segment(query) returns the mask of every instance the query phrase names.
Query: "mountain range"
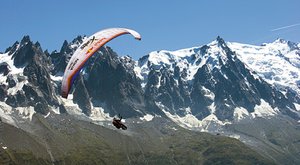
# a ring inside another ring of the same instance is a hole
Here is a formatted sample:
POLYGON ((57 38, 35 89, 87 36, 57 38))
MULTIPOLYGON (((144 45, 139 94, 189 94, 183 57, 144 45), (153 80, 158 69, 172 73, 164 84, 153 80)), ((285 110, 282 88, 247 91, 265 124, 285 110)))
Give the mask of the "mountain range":
MULTIPOLYGON (((165 140, 175 136, 174 143, 165 145, 161 150, 175 154, 171 145, 175 145, 176 152, 183 152, 184 146, 178 147, 176 140, 181 141, 180 133, 189 137, 194 135, 206 137, 217 140, 220 134, 220 141, 226 141, 224 135, 238 139, 259 153, 258 158, 250 159, 265 163, 276 163, 281 164, 292 163, 296 164, 300 162, 300 88, 300 44, 295 43, 281 39, 258 46, 224 41, 221 37, 206 45, 173 51, 162 50, 151 52, 138 60, 134 60, 129 56, 120 57, 112 48, 104 46, 91 57, 75 81, 69 97, 65 99, 60 96, 60 87, 64 70, 70 58, 78 46, 87 38, 78 35, 72 42, 65 41, 59 51, 48 52, 42 50, 40 43, 33 43, 27 35, 20 42, 16 42, 4 52, 0 54, 0 114, 3 127, 9 130, 17 129, 18 134, 24 134, 32 141, 44 147, 45 155, 49 154, 51 158, 44 163, 67 163, 66 157, 57 159, 58 155, 65 150, 71 153, 75 151, 58 147, 61 143, 67 143, 66 148, 72 148, 75 144, 74 140, 67 142, 75 133, 77 137, 84 137, 86 132, 89 140, 100 145, 106 145, 108 151, 115 151, 112 140, 102 140, 100 144, 92 135, 95 130, 105 131, 105 137, 113 136, 117 134, 110 124, 112 117, 119 114, 123 116, 125 122, 130 128, 127 133, 121 133, 123 150, 130 153, 128 164, 132 161, 146 164, 151 159, 134 156, 138 150, 161 160, 171 162, 170 157, 162 158, 150 152, 159 149, 157 144, 150 147, 152 142, 146 143, 143 138, 154 142, 159 137, 165 140), (211 134, 217 134, 217 137, 206 134, 198 132, 207 132, 211 134), (128 146, 132 143, 136 143, 132 150, 128 146), (147 147, 138 149, 143 142, 147 147), (138 139, 132 137, 139 132, 138 139), (154 130, 161 130, 157 134, 154 130)), ((203 163, 216 162, 217 157, 212 160, 205 159, 205 151, 200 146, 204 158, 197 161, 192 158, 183 157, 184 161, 188 160, 203 163)), ((7 146, 1 147, 20 149, 3 137, 7 146)), ((188 145, 196 144, 204 142, 187 138, 188 145)), ((30 146, 30 151, 37 157, 37 147, 30 146)), ((242 144, 228 140, 231 145, 238 146, 242 144)), ((107 163, 113 155, 107 155, 107 159, 100 160, 107 163)), ((122 160, 123 155, 117 153, 116 158, 122 160)), ((234 159, 225 160, 223 155, 222 160, 230 162, 234 159)), ((92 145, 85 140, 83 144, 92 145)), ((199 152, 199 148, 190 152, 199 152)), ((95 133, 97 138, 102 133, 95 133)), ((13 130, 8 132, 13 135, 13 130)))

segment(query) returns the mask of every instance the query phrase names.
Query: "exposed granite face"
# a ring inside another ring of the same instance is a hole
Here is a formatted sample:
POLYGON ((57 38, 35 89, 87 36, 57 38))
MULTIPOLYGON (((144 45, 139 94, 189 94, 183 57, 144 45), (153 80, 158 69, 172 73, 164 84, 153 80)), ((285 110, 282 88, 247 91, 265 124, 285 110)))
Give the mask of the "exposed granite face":
MULTIPOLYGON (((16 42, 12 47, 7 49, 7 51, 13 61, 14 66, 18 68, 23 68, 23 73, 14 74, 7 72, 5 68, 3 72, 7 76, 6 80, 7 86, 2 86, 1 91, 5 97, 2 99, 9 105, 13 107, 27 107, 32 106, 36 112, 44 114, 48 113, 51 106, 60 107, 61 112, 65 112, 65 108, 59 105, 57 98, 50 76, 51 66, 52 64, 48 54, 42 51, 40 44, 37 41, 34 45, 28 36, 25 36, 20 43, 16 42), (7 92, 9 89, 11 92, 7 92)), ((10 67, 6 64, 1 65, 6 67, 6 68, 10 67)))
MULTIPOLYGON (((279 107, 281 112, 295 119, 300 118, 290 109, 296 109, 292 102, 300 98, 292 91, 287 91, 286 96, 260 78, 254 78, 253 73, 238 59, 236 54, 227 45, 222 38, 218 37, 216 41, 216 45, 220 51, 216 59, 208 58, 203 65, 202 59, 198 56, 208 56, 210 45, 205 45, 197 49, 198 54, 193 54, 185 60, 200 66, 192 78, 193 79, 187 80, 188 73, 187 69, 181 69, 179 65, 175 62, 170 65, 155 65, 149 62, 149 54, 143 57, 137 62, 140 64, 147 64, 149 70, 146 81, 142 87, 142 81, 137 75, 134 68, 138 63, 128 56, 123 57, 119 57, 111 48, 104 46, 90 58, 82 69, 75 81, 71 91, 73 95, 73 102, 79 105, 85 115, 90 116, 93 106, 100 106, 104 108, 104 111, 112 116, 120 114, 124 117, 138 117, 148 114, 152 114, 165 115, 157 105, 163 105, 165 110, 173 114, 184 116, 188 113, 190 113, 199 119, 203 119, 212 113, 211 106, 214 106, 214 114, 220 121, 233 120, 233 115, 235 107, 243 107, 249 112, 253 112, 255 106, 260 104, 262 99, 268 102, 273 108, 279 107), (219 67, 210 68, 211 63, 217 63, 219 67)), ((22 106, 33 106, 38 113, 48 114, 50 106, 60 107, 60 112, 66 112, 65 108, 58 100, 60 93, 60 83, 52 81, 50 75, 62 76, 66 66, 70 58, 77 48, 83 41, 83 37, 79 36, 69 43, 65 41, 60 51, 55 51, 51 53, 43 52, 39 43, 33 44, 28 36, 25 36, 20 43, 17 42, 5 51, 11 56, 16 68, 24 68, 23 74, 14 75, 10 74, 10 66, 6 63, 0 64, 0 74, 7 76, 6 80, 6 84, 2 84, 0 91, 1 95, 0 99, 13 107, 22 106), (22 84, 21 90, 16 88, 21 88, 18 84, 22 84), (8 92, 16 90, 15 92, 8 92)), ((165 55, 170 57, 170 53, 165 55)))

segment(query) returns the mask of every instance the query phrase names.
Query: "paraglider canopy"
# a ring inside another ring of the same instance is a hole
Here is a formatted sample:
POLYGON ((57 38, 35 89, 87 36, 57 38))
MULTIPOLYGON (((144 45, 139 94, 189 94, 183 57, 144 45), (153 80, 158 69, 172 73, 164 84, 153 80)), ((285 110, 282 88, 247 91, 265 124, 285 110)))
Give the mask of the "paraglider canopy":
POLYGON ((83 66, 89 58, 105 44, 111 40, 121 35, 128 34, 129 34, 133 35, 135 39, 140 40, 141 40, 141 37, 139 33, 133 30, 124 28, 110 28, 98 32, 94 34, 91 36, 80 45, 76 50, 70 60, 65 70, 62 82, 61 90, 62 92, 62 97, 67 98, 72 85, 75 79, 77 74, 79 73, 83 66))

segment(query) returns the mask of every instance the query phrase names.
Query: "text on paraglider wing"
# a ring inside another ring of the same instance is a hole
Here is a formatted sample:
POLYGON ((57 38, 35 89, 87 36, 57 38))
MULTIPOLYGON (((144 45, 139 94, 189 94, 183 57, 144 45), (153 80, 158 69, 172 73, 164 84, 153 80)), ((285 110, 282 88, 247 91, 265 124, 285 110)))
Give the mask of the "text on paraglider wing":
POLYGON ((106 39, 107 38, 102 38, 99 40, 94 44, 93 45, 93 46, 89 48, 85 54, 87 55, 91 53, 94 48, 97 49, 105 43, 106 39))
POLYGON ((99 40, 94 37, 93 38, 88 40, 87 42, 82 44, 82 47, 81 45, 80 49, 84 49, 87 45, 92 44, 95 40, 99 40))
POLYGON ((108 28, 110 29, 105 29, 101 31, 97 32, 91 36, 77 48, 67 65, 67 69, 65 70, 61 87, 62 93, 63 98, 67 98, 69 92, 72 86, 72 84, 77 74, 82 68, 82 67, 93 54, 97 51, 105 44, 111 40, 121 35, 128 34, 129 34, 133 35, 136 39, 140 39, 141 38, 139 34, 135 31, 130 29, 122 28, 108 28))
POLYGON ((76 59, 72 62, 68 68, 68 70, 73 70, 74 66, 75 66, 79 59, 78 58, 76 59))

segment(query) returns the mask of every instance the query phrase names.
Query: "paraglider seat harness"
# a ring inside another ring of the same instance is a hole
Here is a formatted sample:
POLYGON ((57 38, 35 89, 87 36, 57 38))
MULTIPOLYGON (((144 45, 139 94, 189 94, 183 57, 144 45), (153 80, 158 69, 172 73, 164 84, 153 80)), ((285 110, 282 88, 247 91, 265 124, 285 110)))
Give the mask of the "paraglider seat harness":
POLYGON ((120 129, 125 130, 128 128, 121 122, 122 118, 119 114, 119 119, 118 119, 114 117, 113 120, 112 124, 117 128, 119 129, 122 128, 120 129))

